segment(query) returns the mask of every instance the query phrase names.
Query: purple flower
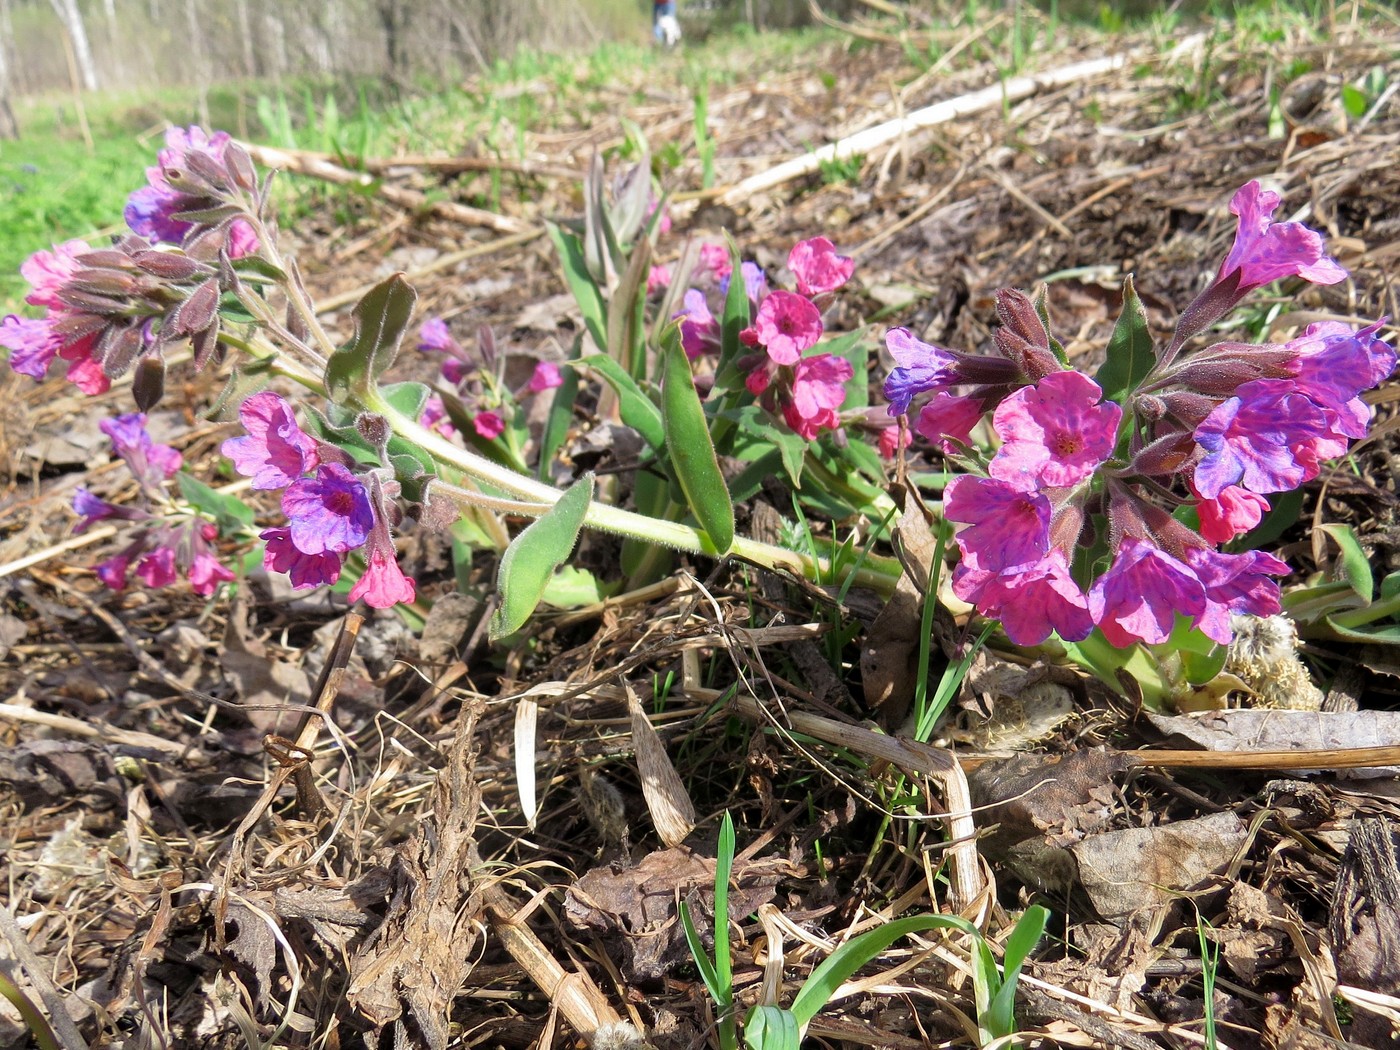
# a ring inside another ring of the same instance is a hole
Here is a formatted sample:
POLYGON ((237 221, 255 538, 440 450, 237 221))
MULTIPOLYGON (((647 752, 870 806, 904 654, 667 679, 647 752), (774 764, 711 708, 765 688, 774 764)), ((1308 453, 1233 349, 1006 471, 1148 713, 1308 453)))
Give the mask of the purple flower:
POLYGON ((836 411, 841 406, 846 394, 845 385, 853 376, 853 367, 847 360, 832 354, 819 354, 801 359, 794 365, 791 386, 791 398, 783 406, 784 418, 791 429, 807 441, 814 441, 820 428, 836 429, 841 425, 836 411))
MULTIPOLYGON (((169 128, 166 133, 166 147, 159 152, 157 165, 146 169, 148 185, 132 192, 124 211, 125 222, 134 232, 153 241, 180 244, 194 225, 176 218, 179 213, 194 210, 206 205, 206 196, 172 185, 170 178, 188 178, 187 155, 195 151, 207 155, 221 166, 231 137, 225 132, 206 133, 197 126, 186 128, 169 128)), ((240 219, 230 227, 227 248, 231 258, 257 251, 258 243, 251 226, 240 219)))
POLYGON ((884 392, 889 404, 889 414, 894 417, 906 414, 914 397, 924 393, 955 385, 959 382, 957 357, 951 352, 917 339, 908 328, 896 327, 887 331, 886 344, 897 365, 885 379, 884 392))
POLYGON ((1230 211, 1240 219, 1230 252, 1220 267, 1218 279, 1222 280, 1235 271, 1239 272, 1239 295, 1285 277, 1298 276, 1317 284, 1334 284, 1347 277, 1347 271, 1332 258, 1324 253, 1322 235, 1298 222, 1273 223, 1270 218, 1281 201, 1277 192, 1263 190, 1258 181, 1251 181, 1237 191, 1230 204, 1230 211))
POLYGON ((981 419, 984 411, 981 399, 974 397, 957 396, 945 391, 938 391, 924 404, 914 425, 914 430, 946 454, 958 453, 958 444, 969 445, 971 440, 971 432, 981 419))
POLYGON ((822 335, 823 327, 819 311, 807 298, 785 290, 776 290, 764 297, 760 305, 751 330, 757 343, 764 347, 772 361, 780 365, 796 364, 804 352, 816 344, 822 335))
POLYGON ((1078 641, 1088 636, 1094 627, 1083 592, 1070 576, 1064 554, 1056 548, 1041 560, 1000 573, 976 569, 963 562, 955 571, 952 588, 957 597, 973 603, 981 614, 1000 620, 1009 639, 1016 645, 1037 645, 1046 640, 1053 631, 1066 641, 1078 641))
POLYGON ((111 518, 126 520, 143 520, 148 516, 146 512, 115 505, 92 494, 87 488, 80 486, 74 492, 72 508, 82 518, 74 527, 74 533, 79 534, 83 532, 95 522, 111 518))
POLYGON ((1310 325, 1302 335, 1285 345, 1297 355, 1287 366, 1297 379, 1297 389, 1321 406, 1328 417, 1329 429, 1338 437, 1360 438, 1366 435, 1370 419, 1370 409, 1358 398, 1361 393, 1380 384, 1394 371, 1397 358, 1395 349, 1375 336, 1383 320, 1358 330, 1339 322, 1321 322, 1310 325))
POLYGON ((1291 490, 1316 475, 1318 455, 1329 447, 1315 444, 1327 431, 1327 420, 1322 409, 1288 380, 1256 380, 1239 387, 1236 395, 1219 404, 1194 431, 1195 440, 1207 453, 1195 467, 1193 483, 1202 498, 1215 499, 1226 486, 1238 484, 1252 492, 1265 493, 1291 490))
POLYGON ((98 426, 111 440, 115 451, 127 464, 133 476, 144 486, 157 486, 174 475, 182 464, 182 454, 171 446, 154 443, 146 429, 147 416, 138 412, 101 421, 98 426))
POLYGON ((419 335, 418 349, 422 351, 456 352, 461 349, 451 334, 446 324, 441 318, 433 317, 424 321, 420 328, 419 335))
POLYGON ((222 453, 231 459, 239 473, 252 479, 252 488, 266 490, 284 488, 318 466, 319 456, 315 441, 298 427, 291 405, 277 394, 265 390, 248 398, 240 405, 239 416, 248 436, 228 439, 222 445, 222 453))
POLYGON ((1115 402, 1102 402, 1103 391, 1093 380, 1076 371, 1061 371, 1045 376, 1035 387, 1024 387, 1011 395, 994 410, 993 427, 1004 443, 989 465, 989 474, 1024 489, 1072 486, 1086 479, 1112 452, 1123 410, 1115 402))
POLYGON ((133 556, 132 551, 128 550, 103 561, 94 566, 93 570, 101 582, 112 591, 122 591, 126 586, 130 563, 133 556))
POLYGON ((1089 613, 1110 643, 1121 648, 1138 641, 1156 644, 1165 641, 1172 631, 1177 613, 1195 619, 1206 610, 1206 597, 1203 585, 1187 566, 1149 543, 1132 537, 1123 540, 1112 565, 1093 585, 1088 596, 1089 613))
POLYGON ((947 520, 970 525, 956 534, 956 541, 969 568, 999 572, 1040 562, 1048 554, 1051 506, 1044 496, 1019 490, 1004 481, 961 474, 949 483, 944 494, 944 515, 947 520))
POLYGON ((1232 638, 1230 613, 1245 613, 1261 617, 1275 616, 1281 609, 1279 584, 1267 576, 1288 574, 1289 569, 1286 563, 1274 556, 1254 549, 1237 555, 1196 548, 1185 552, 1186 561, 1204 587, 1206 602, 1198 626, 1209 637, 1221 644, 1229 644, 1232 638))
POLYGON ((30 319, 11 314, 0 321, 0 345, 10 350, 9 365, 13 371, 28 375, 37 380, 44 379, 50 365, 62 347, 62 342, 54 330, 52 321, 48 319, 30 319))
POLYGON ((798 293, 809 297, 835 290, 845 284, 850 278, 854 269, 854 260, 836 253, 834 244, 828 238, 820 236, 797 243, 790 252, 787 265, 796 278, 798 293))
MULTIPOLYGON (((767 280, 765 272, 753 261, 742 261, 740 270, 748 299, 753 303, 760 303, 767 295, 767 280)), ((728 252, 724 251, 725 269, 723 273, 715 270, 721 295, 728 296, 729 280, 732 269, 728 263, 728 252)))
POLYGON ((259 536, 265 541, 264 563, 271 570, 287 574, 293 587, 298 589, 333 584, 338 580, 341 570, 340 555, 326 551, 315 554, 305 554, 292 542, 290 528, 282 527, 264 530, 259 536))
POLYGON ((688 357, 693 360, 707 352, 718 350, 720 343, 720 325, 710 310, 703 292, 694 288, 687 290, 683 298, 683 308, 672 316, 681 320, 680 329, 682 345, 688 357))
POLYGON ((285 490, 281 507, 287 519, 292 543, 305 554, 342 553, 359 547, 364 543, 375 518, 365 486, 345 467, 337 463, 321 463, 313 477, 296 480, 285 490))

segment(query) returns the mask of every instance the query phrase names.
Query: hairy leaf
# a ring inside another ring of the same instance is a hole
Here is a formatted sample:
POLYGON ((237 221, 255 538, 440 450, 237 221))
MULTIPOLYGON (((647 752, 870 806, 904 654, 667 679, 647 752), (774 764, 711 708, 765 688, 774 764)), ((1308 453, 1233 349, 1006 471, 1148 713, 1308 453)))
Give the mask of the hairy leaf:
POLYGON ((490 623, 491 638, 498 639, 519 630, 536 609, 555 570, 568 557, 574 546, 592 497, 594 487, 593 474, 588 474, 573 484, 551 509, 525 529, 512 541, 502 556, 498 570, 497 587, 501 603, 490 623))
POLYGON ((1121 403, 1142 381, 1156 362, 1152 338, 1148 328, 1144 309, 1130 274, 1123 284, 1123 303, 1120 315, 1108 342, 1105 361, 1095 377, 1104 392, 1104 398, 1121 403))
POLYGON ((730 496, 722 474, 708 428, 708 422, 695 387, 689 361, 681 344, 678 328, 673 326, 663 335, 662 368, 662 417, 667 448, 675 473, 688 505, 713 545, 715 553, 725 554, 732 545, 734 536, 734 512, 730 496))
POLYGON ((355 335, 349 344, 334 353, 327 365, 325 383, 328 394, 336 403, 342 403, 355 394, 369 391, 393 362, 412 315, 417 294, 399 272, 386 279, 369 291, 354 308, 355 335))

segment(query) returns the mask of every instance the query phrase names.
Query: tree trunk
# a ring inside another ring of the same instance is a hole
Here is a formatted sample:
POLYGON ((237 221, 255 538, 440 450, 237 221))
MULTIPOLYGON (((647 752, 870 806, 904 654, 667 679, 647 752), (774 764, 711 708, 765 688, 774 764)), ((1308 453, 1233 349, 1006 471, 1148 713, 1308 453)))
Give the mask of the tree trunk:
POLYGON ((49 0, 68 33, 72 42, 75 61, 77 65, 84 90, 89 91, 96 91, 99 85, 92 54, 84 22, 76 0, 49 0))
POLYGON ((11 104, 11 69, 10 42, 13 37, 9 0, 0 0, 0 137, 14 139, 19 139, 19 128, 11 104))

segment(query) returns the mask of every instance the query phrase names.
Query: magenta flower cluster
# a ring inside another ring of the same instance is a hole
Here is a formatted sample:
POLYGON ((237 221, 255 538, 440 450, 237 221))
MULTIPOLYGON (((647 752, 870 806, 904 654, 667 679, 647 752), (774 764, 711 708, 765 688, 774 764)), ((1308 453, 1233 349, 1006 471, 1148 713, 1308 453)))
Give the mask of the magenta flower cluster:
MULTIPOLYGON (((537 361, 529 378, 518 390, 507 392, 500 376, 493 372, 495 365, 494 338, 487 329, 482 334, 482 356, 475 359, 453 336, 444 320, 431 316, 420 325, 418 350, 444 354, 439 372, 471 420, 472 429, 477 437, 485 441, 493 441, 504 433, 515 404, 526 397, 543 393, 562 385, 563 379, 559 366, 551 361, 537 361)), ((426 404, 421 420, 422 424, 449 436, 457 431, 449 420, 441 396, 432 396, 426 404)))
POLYGON ((265 542, 265 562, 270 569, 287 574, 295 589, 332 584, 339 579, 345 554, 363 548, 367 567, 348 595, 352 602, 362 598, 371 606, 381 608, 414 601, 415 586, 398 565, 389 525, 392 509, 384 494, 385 484, 375 475, 364 480, 352 470, 353 461, 338 449, 318 442, 299 428, 291 405, 277 394, 265 391, 247 398, 238 410, 246 435, 226 440, 221 448, 242 475, 250 478, 253 489, 283 490, 281 507, 288 524, 264 530, 260 535, 265 542))
MULTIPOLYGON (((181 245, 197 226, 180 215, 207 209, 222 186, 222 172, 231 138, 226 132, 219 131, 209 134, 196 125, 188 128, 172 127, 166 131, 164 149, 159 151, 156 165, 146 169, 148 185, 131 193, 124 211, 125 222, 135 233, 153 242, 181 245)), ((236 219, 229 226, 226 249, 230 258, 239 258, 257 251, 258 245, 256 234, 246 220, 236 219)))
POLYGON ((954 538, 961 555, 952 580, 953 593, 1002 623, 1013 643, 1036 645, 1055 633, 1067 641, 1083 640, 1095 627, 1115 646, 1164 642, 1183 619, 1220 644, 1231 641, 1231 614, 1271 615, 1281 609, 1277 577, 1289 571, 1284 561, 1264 552, 1225 553, 1217 548, 1257 525, 1270 506, 1268 497, 1317 477, 1322 466, 1367 432, 1371 412, 1359 395, 1389 377, 1397 361, 1395 350, 1376 336, 1381 322, 1360 328, 1320 321, 1286 344, 1219 343, 1188 352, 1187 343, 1226 315, 1252 290, 1285 277, 1335 284, 1347 274, 1324 250, 1321 235, 1298 223, 1270 221, 1280 199, 1253 182, 1238 190, 1230 206, 1239 221, 1233 245, 1210 284, 1183 313, 1171 341, 1118 401, 1106 400, 1098 382, 1065 363, 1033 302, 1017 291, 999 293, 995 355, 965 355, 924 343, 906 329, 890 330, 886 342, 896 364, 885 384, 891 415, 904 416, 925 395, 912 429, 942 450, 984 469, 955 478, 945 491, 944 515, 960 527, 954 538), (989 413, 997 450, 987 459, 974 448, 973 432, 989 413))
POLYGON ((120 506, 99 498, 84 487, 77 488, 71 505, 80 518, 74 532, 83 532, 97 521, 117 520, 131 523, 128 543, 119 553, 93 567, 98 578, 112 590, 124 590, 132 573, 149 588, 166 587, 185 577, 197 594, 208 596, 234 575, 219 562, 212 545, 219 533, 213 522, 174 508, 170 484, 182 465, 182 455, 173 447, 154 442, 146 428, 145 414, 126 414, 98 424, 139 485, 142 507, 120 506))

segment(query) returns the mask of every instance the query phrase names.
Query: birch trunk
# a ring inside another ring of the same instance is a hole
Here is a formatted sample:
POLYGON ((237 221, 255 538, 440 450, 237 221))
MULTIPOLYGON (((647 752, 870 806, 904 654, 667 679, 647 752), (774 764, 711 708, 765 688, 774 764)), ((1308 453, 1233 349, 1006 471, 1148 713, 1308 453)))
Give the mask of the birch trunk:
POLYGON ((68 33, 73 45, 74 56, 84 90, 91 92, 97 90, 99 85, 90 45, 84 22, 76 0, 50 0, 52 6, 68 33))

